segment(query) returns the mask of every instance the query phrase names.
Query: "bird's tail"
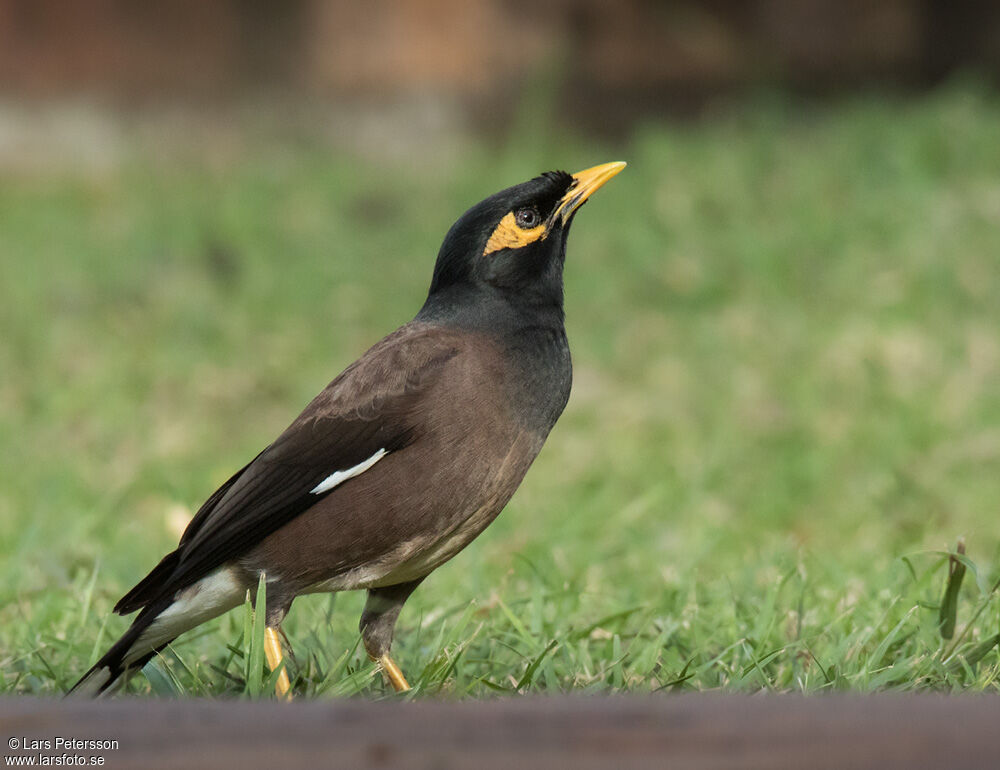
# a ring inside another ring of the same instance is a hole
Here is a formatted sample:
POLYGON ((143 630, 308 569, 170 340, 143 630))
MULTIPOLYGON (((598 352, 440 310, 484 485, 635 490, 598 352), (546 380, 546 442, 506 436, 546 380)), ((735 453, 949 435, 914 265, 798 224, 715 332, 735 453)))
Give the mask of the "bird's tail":
POLYGON ((77 681, 66 695, 97 697, 112 688, 126 672, 141 668, 156 654, 174 639, 176 635, 163 639, 160 634, 153 635, 149 633, 156 618, 171 604, 170 600, 147 606, 141 611, 127 631, 122 636, 92 668, 77 681))
POLYGON ((94 696, 104 693, 128 671, 140 668, 180 634, 237 606, 245 599, 247 587, 230 568, 222 568, 182 590, 167 596, 160 596, 145 605, 126 632, 108 651, 70 690, 70 694, 86 694, 94 696))

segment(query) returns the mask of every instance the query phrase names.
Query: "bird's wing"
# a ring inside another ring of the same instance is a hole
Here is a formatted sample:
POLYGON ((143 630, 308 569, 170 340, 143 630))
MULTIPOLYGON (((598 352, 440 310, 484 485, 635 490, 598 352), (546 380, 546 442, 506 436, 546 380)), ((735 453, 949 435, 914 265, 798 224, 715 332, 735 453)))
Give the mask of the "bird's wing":
POLYGON ((461 350, 456 339, 438 329, 433 333, 422 325, 409 324, 383 340, 334 380, 271 445, 215 492, 200 509, 183 534, 179 546, 117 604, 116 611, 126 614, 160 597, 178 591, 246 551, 308 509, 336 487, 375 464, 380 458, 420 439, 422 401, 461 350))

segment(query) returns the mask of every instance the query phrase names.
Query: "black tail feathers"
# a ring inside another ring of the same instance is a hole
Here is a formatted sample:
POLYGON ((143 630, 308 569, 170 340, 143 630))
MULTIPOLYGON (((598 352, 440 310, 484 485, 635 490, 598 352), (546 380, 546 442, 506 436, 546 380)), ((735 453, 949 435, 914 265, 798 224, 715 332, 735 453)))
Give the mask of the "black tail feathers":
POLYGON ((66 695, 87 695, 95 697, 109 690, 127 671, 139 669, 143 666, 172 640, 164 641, 155 648, 130 658, 133 648, 142 634, 165 608, 171 604, 169 600, 149 605, 137 616, 130 627, 97 663, 73 685, 66 695))

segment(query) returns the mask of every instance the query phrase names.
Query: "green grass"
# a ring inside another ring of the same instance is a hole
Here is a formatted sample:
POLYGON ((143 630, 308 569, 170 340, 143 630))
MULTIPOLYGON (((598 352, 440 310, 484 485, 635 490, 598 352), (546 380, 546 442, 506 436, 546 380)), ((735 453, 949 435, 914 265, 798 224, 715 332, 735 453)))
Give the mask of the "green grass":
MULTIPOLYGON (((489 193, 551 167, 580 168, 621 157, 631 164, 577 217, 566 266, 568 327, 576 365, 574 393, 566 412, 515 499, 480 539, 426 581, 401 614, 394 653, 419 694, 482 697, 498 692, 937 690, 1000 690, 1000 596, 1000 99, 970 86, 956 86, 911 102, 858 98, 816 109, 768 98, 694 124, 648 125, 614 149, 554 131, 522 131, 502 148, 481 148, 440 165, 387 166, 332 153, 310 142, 252 141, 224 157, 139 154, 105 171, 14 175, 0 184, 0 690, 15 693, 60 693, 127 626, 109 609, 177 540, 176 526, 221 482, 279 432, 314 393, 371 343, 411 317, 422 301, 440 238, 461 211, 489 193), (965 541, 965 580, 947 592, 948 550, 965 541)), ((269 693, 249 612, 240 609, 183 637, 129 686, 134 693, 222 695, 269 693)), ((359 647, 356 629, 362 594, 298 599, 285 625, 298 657, 292 671, 299 694, 320 697, 386 694, 386 687, 359 647)))

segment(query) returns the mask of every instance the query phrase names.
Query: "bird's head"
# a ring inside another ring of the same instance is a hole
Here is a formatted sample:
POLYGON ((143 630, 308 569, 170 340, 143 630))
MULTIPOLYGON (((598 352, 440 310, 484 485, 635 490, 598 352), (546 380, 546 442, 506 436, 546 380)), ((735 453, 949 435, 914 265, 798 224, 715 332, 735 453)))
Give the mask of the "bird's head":
POLYGON ((444 240, 437 259, 429 297, 485 290, 532 304, 555 303, 562 307, 562 269, 567 235, 575 213, 590 195, 624 168, 625 162, 613 162, 600 165, 572 175, 563 171, 549 172, 523 183, 506 189, 473 206, 452 226, 444 240))

